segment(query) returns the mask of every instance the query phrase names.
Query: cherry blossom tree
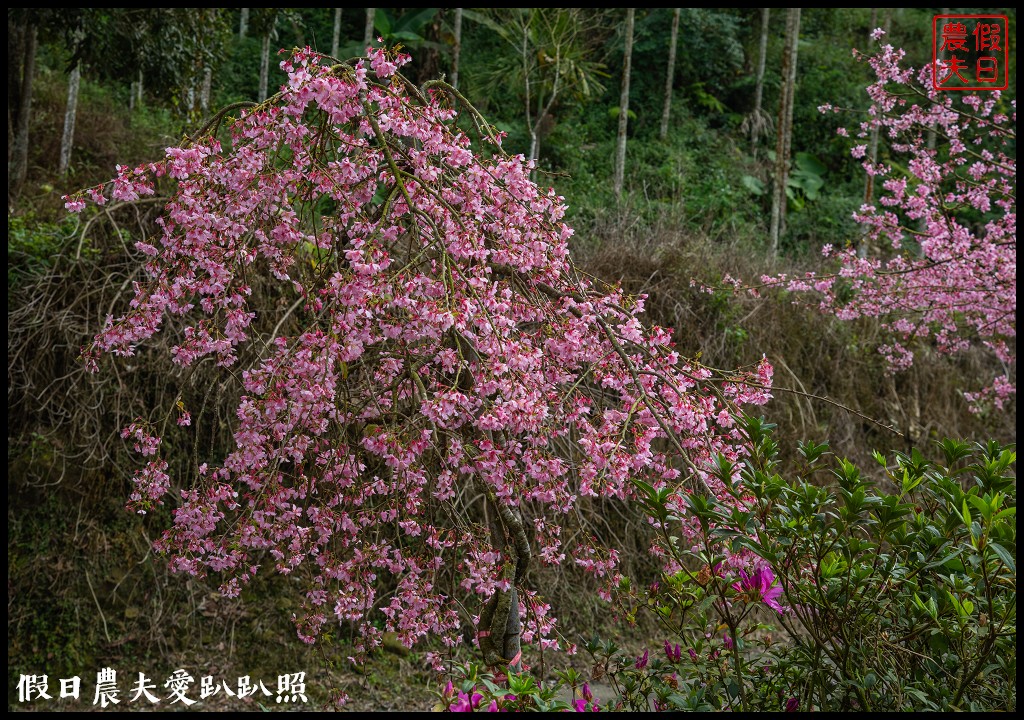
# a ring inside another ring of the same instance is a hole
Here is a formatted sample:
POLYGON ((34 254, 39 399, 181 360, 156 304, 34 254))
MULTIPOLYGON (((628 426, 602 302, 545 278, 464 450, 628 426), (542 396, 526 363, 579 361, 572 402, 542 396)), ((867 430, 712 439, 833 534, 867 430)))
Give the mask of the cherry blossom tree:
MULTIPOLYGON (((876 204, 865 203, 853 216, 864 230, 866 250, 860 258, 855 241, 845 248, 826 246, 822 252, 839 266, 837 273, 810 273, 801 278, 762 278, 769 285, 783 285, 792 291, 818 294, 823 310, 845 320, 866 317, 879 318, 891 339, 879 348, 895 371, 912 365, 915 345, 928 341, 941 353, 955 353, 980 345, 992 353, 1004 369, 981 390, 963 393, 975 409, 988 402, 1000 410, 1015 391, 1016 237, 1015 101, 1006 101, 997 90, 982 95, 935 91, 929 65, 917 71, 901 66, 905 51, 884 44, 876 55, 866 57, 878 79, 867 89, 873 105, 855 134, 865 140, 876 130, 888 139, 893 157, 887 162, 870 162, 867 141, 853 146, 852 157, 862 159, 865 172, 876 179, 883 190, 876 204), (929 135, 937 136, 939 143, 929 143, 929 135)), ((839 108, 824 104, 822 112, 839 112, 839 108)), ((871 36, 879 40, 886 34, 879 28, 871 36)))
MULTIPOLYGON (((200 465, 192 477, 172 479, 156 424, 139 418, 122 433, 147 460, 135 477, 130 507, 142 513, 167 500, 175 505, 174 523, 157 543, 179 572, 222 577, 222 593, 232 596, 261 571, 304 577, 305 609, 295 622, 301 637, 312 643, 330 621, 353 624, 363 651, 380 643, 384 627, 408 645, 431 633, 457 645, 463 621, 476 622, 479 646, 488 664, 518 666, 521 641, 554 645, 554 619, 528 576, 529 564, 574 564, 614 585, 618 553, 585 534, 562 532, 595 499, 627 502, 641 486, 664 494, 683 519, 672 533, 685 537, 698 527, 685 519, 688 493, 726 495, 711 468, 717 453, 736 459, 742 441, 732 418, 740 406, 767 402, 772 371, 767 362, 725 378, 675 352, 669 331, 640 323, 644 300, 583 276, 569 259, 563 199, 529 181, 532 164, 501 151, 501 137, 454 88, 436 80, 417 88, 397 71, 410 58, 379 48, 355 64, 335 64, 306 49, 282 64, 289 78, 280 92, 232 122, 225 146, 211 134, 167 150, 165 160, 136 168, 121 167, 115 181, 66 200, 70 210, 82 210, 87 202, 131 201, 170 186, 159 240, 137 242, 150 279, 137 285, 126 314, 110 319, 83 356, 94 369, 102 353, 129 356, 166 323, 184 328, 172 356, 183 368, 214 361, 241 384, 233 447, 218 465, 200 465), (269 274, 295 301, 270 331, 258 332, 251 304, 252 277, 269 274)), ((193 422, 187 408, 177 408, 179 425, 193 422)))

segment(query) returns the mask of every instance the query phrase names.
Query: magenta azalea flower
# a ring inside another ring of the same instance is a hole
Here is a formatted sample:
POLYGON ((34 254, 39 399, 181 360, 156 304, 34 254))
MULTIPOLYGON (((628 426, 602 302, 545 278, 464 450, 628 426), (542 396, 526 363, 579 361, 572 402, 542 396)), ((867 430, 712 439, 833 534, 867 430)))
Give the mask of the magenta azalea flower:
POLYGON ((597 703, 591 703, 581 697, 573 702, 573 707, 576 712, 599 712, 600 709, 597 703))
POLYGON ((597 712, 600 710, 598 703, 591 690, 588 683, 584 683, 580 691, 581 697, 573 701, 572 706, 576 712, 588 712, 586 711, 597 712))
POLYGON ((737 591, 756 593, 765 604, 780 614, 787 612, 789 608, 781 605, 778 600, 783 591, 781 586, 774 585, 775 575, 769 566, 759 566, 750 577, 743 570, 739 570, 741 581, 733 586, 737 591))
POLYGON ((645 649, 643 655, 637 658, 635 662, 635 666, 637 670, 642 670, 648 665, 649 652, 645 649))
POLYGON ((481 694, 473 692, 471 696, 459 691, 457 700, 448 707, 451 712, 470 712, 479 707, 480 703, 483 698, 481 694))

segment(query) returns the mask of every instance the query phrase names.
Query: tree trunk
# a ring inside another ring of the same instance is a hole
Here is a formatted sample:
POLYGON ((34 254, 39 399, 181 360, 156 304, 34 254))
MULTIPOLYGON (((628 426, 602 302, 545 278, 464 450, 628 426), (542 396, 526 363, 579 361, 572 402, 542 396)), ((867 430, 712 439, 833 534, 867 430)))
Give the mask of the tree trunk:
POLYGON ((781 236, 784 232, 787 197, 786 188, 788 181, 789 153, 791 138, 792 98, 795 88, 796 49, 799 30, 799 21, 800 9, 791 7, 787 10, 786 25, 786 37, 782 63, 781 77, 783 81, 778 113, 775 168, 774 169, 773 198, 770 229, 770 237, 772 254, 777 256, 781 236))
POLYGON ((341 28, 342 12, 342 8, 336 8, 334 16, 331 56, 337 58, 339 47, 341 28))
POLYGON ((762 8, 761 29, 759 48, 759 57, 756 78, 753 118, 751 125, 751 143, 755 146, 761 129, 760 118, 762 113, 764 80, 766 62, 770 15, 770 8, 762 8))
MULTIPOLYGON (((873 127, 870 134, 867 161, 873 166, 877 163, 879 139, 879 127, 873 127)), ((864 204, 872 204, 874 199, 874 177, 873 173, 866 173, 864 204)), ((867 232, 862 237, 857 249, 859 257, 864 258, 868 256, 867 232)), ((891 23, 891 10, 886 10, 883 30, 888 34, 891 23)), ((877 8, 872 8, 870 27, 872 33, 877 27, 877 8)), ((872 42, 869 35, 869 43, 872 42)))
POLYGON ((666 78, 664 103, 659 134, 659 138, 664 141, 667 135, 670 117, 673 83, 677 49, 678 27, 682 8, 674 8, 670 39, 668 64, 666 78))
POLYGON ((790 45, 793 23, 792 8, 787 12, 786 21, 786 32, 783 50, 781 75, 782 81, 780 92, 779 109, 777 119, 776 154, 773 172, 772 195, 772 204, 770 224, 770 242, 773 255, 777 254, 779 242, 781 216, 784 211, 786 199, 784 180, 784 170, 785 162, 784 155, 786 126, 784 120, 786 116, 788 85, 789 65, 791 61, 790 45))
POLYGON ((240 22, 239 27, 239 37, 240 39, 245 37, 248 29, 250 8, 241 8, 240 22))
POLYGON ((203 71, 203 75, 200 93, 200 110, 205 115, 209 110, 211 90, 212 88, 212 67, 206 66, 203 71))
POLYGON ((17 23, 9 16, 8 21, 8 84, 7 88, 8 100, 8 143, 7 147, 8 163, 12 161, 19 112, 21 100, 21 89, 24 49, 24 44, 27 34, 22 23, 17 23))
POLYGON ((27 175, 29 140, 29 130, 37 41, 37 28, 27 22, 22 27, 24 52, 21 83, 20 102, 17 117, 14 146, 12 156, 9 162, 9 200, 18 196, 23 188, 27 175))
POLYGON ((801 8, 794 8, 793 32, 790 47, 790 58, 789 75, 786 81, 789 89, 787 93, 786 124, 783 173, 783 201, 779 231, 780 238, 785 234, 787 211, 785 191, 788 184, 792 151, 793 117, 795 100, 796 74, 798 63, 798 51, 799 33, 801 18, 801 8))
POLYGON ((292 28, 293 34, 295 39, 294 43, 296 47, 306 47, 307 43, 305 39, 304 30, 298 21, 297 16, 291 15, 289 18, 289 22, 292 28))
POLYGON ((454 19, 454 43, 452 61, 451 85, 457 89, 459 77, 459 67, 461 51, 461 43, 463 8, 456 8, 454 19))
POLYGON ((138 72, 138 79, 130 83, 130 94, 129 107, 130 111, 134 111, 137 107, 141 109, 143 97, 143 77, 141 67, 138 72))
POLYGON ((444 24, 444 14, 435 8, 435 12, 419 33, 425 42, 417 57, 417 66, 412 73, 412 78, 417 85, 421 85, 442 75, 442 42, 444 38, 443 28, 444 24))
POLYGON ((271 34, 269 29, 262 39, 261 61, 259 81, 258 98, 258 102, 264 102, 267 98, 270 58, 270 46, 271 34))
POLYGON ((364 47, 370 46, 374 38, 375 8, 366 8, 366 22, 364 34, 364 47))
POLYGON ((489 666, 521 672, 521 638, 522 628, 517 587, 522 583, 531 560, 531 551, 524 529, 521 514, 490 495, 485 500, 493 548, 513 562, 507 563, 503 571, 503 577, 510 585, 509 590, 497 590, 481 611, 478 628, 478 643, 485 662, 489 666))
MULTIPOLYGON (((551 93, 546 104, 543 101, 543 96, 538 98, 538 108, 535 122, 530 127, 530 133, 531 143, 528 157, 528 161, 539 160, 540 148, 544 126, 549 111, 552 107, 557 96, 559 87, 558 77, 556 72, 556 76, 551 93)), ((531 180, 535 174, 531 172, 531 180)))
MULTIPOLYGON (((868 159, 873 165, 877 158, 878 128, 876 127, 871 130, 869 141, 868 159)), ((873 175, 869 173, 866 176, 864 201, 865 205, 871 202, 873 195, 873 175)), ((878 16, 878 8, 872 8, 869 25, 869 30, 868 47, 871 47, 872 41, 870 34, 877 28, 878 16)), ((864 258, 864 245, 862 242, 859 252, 860 256, 864 258)))
MULTIPOLYGON (((520 27, 522 42, 520 48, 520 58, 522 63, 524 83, 525 117, 527 127, 531 140, 529 154, 526 161, 530 162, 536 158, 535 149, 538 144, 537 129, 532 119, 533 115, 531 99, 530 62, 529 39, 529 24, 525 23, 520 27)), ((531 170, 531 179, 535 176, 531 170)))
POLYGON ((69 74, 67 100, 59 160, 58 172, 61 176, 65 175, 69 167, 73 143, 81 72, 81 63, 77 62, 69 74))
MULTIPOLYGON (((526 118, 531 139, 527 162, 539 161, 542 136, 547 117, 557 98, 560 88, 560 81, 561 75, 559 71, 561 56, 559 52, 555 53, 555 68, 551 90, 546 100, 543 94, 538 94, 536 114, 531 107, 531 94, 529 46, 530 30, 531 21, 521 25, 522 35, 521 55, 525 74, 525 98, 526 118)), ((531 179, 535 179, 536 173, 535 168, 530 175, 531 179)))
POLYGON ((616 153, 614 171, 614 191, 617 199, 621 198, 624 181, 627 125, 628 121, 630 76, 635 14, 635 8, 627 8, 625 39, 624 63, 621 89, 616 153))

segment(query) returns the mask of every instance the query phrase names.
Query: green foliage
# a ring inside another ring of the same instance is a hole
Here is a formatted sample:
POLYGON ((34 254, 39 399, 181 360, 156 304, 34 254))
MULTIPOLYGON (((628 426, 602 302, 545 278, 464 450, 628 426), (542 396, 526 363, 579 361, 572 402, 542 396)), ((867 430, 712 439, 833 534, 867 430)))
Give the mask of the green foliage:
MULTIPOLYGON (((681 540, 670 530, 681 522, 671 488, 636 482, 637 499, 662 529, 661 546, 678 567, 647 588, 635 589, 627 578, 620 580, 620 610, 629 622, 645 612, 657 620, 668 638, 661 647, 633 658, 612 642, 595 637, 582 646, 593 659, 593 677, 610 682, 618 697, 604 698, 603 709, 635 711, 660 710, 828 711, 1015 710, 1015 563, 1015 451, 998 443, 974 444, 950 439, 935 444, 941 460, 928 460, 917 450, 888 457, 875 453, 877 467, 867 470, 832 455, 826 443, 799 442, 797 464, 782 477, 772 423, 745 417, 740 427, 750 441, 750 457, 736 462, 721 457, 712 472, 724 481, 733 500, 686 495, 687 515, 701 527, 696 544, 681 540)), ((471 664, 455 668, 455 681, 439 693, 439 709, 540 711, 595 708, 599 702, 574 668, 560 672, 555 683, 539 683, 528 674, 492 675, 471 664)))
POLYGON ((73 60, 81 61, 86 76, 112 83, 136 81, 141 71, 148 91, 162 96, 177 94, 182 87, 195 80, 201 68, 217 61, 230 33, 226 12, 215 8, 47 8, 27 11, 35 24, 42 30, 41 43, 59 40, 65 51, 64 61, 70 69, 73 60))
POLYGON ((76 217, 64 216, 59 222, 50 222, 40 221, 31 214, 19 216, 8 214, 8 292, 27 276, 42 274, 52 269, 60 254, 66 251, 74 238, 78 222, 76 217))
MULTIPOLYGON (((471 663, 454 668, 455 680, 438 693, 439 702, 434 710, 472 711, 553 712, 573 710, 573 706, 566 700, 564 688, 569 688, 575 699, 579 675, 571 669, 561 673, 557 683, 539 683, 531 673, 507 671, 502 677, 471 663)), ((589 703, 583 698, 583 704, 589 709, 596 709, 596 703, 589 703)))
MULTIPOLYGON (((685 104, 698 108, 705 114, 719 114, 727 109, 724 99, 730 88, 740 77, 745 58, 743 43, 745 32, 744 19, 737 11, 711 8, 682 8, 680 16, 674 86, 685 93, 685 104)), ((646 109, 641 113, 642 131, 656 133, 660 118, 660 104, 663 97, 670 31, 673 8, 664 8, 650 11, 637 19, 633 55, 634 72, 631 81, 631 105, 646 109)), ((621 38, 617 38, 609 53, 613 55, 613 75, 620 71, 622 57, 621 38)))
MULTIPOLYGON (((888 459, 876 453, 878 481, 847 460, 832 458, 825 444, 801 443, 801 468, 783 478, 771 424, 748 417, 742 425, 752 444, 751 456, 737 464, 721 459, 714 473, 727 485, 733 502, 688 495, 688 511, 700 524, 700 542, 692 548, 664 530, 662 546, 681 567, 624 607, 629 618, 646 609, 668 631, 667 661, 636 662, 596 646, 589 648, 623 687, 622 703, 641 710, 651 703, 673 709, 782 710, 787 702, 804 709, 886 711, 929 710, 1011 710, 1015 709, 1016 557, 1015 451, 994 442, 974 445, 951 439, 937 444, 943 460, 932 462, 916 450, 888 459), (756 564, 768 581, 759 589, 740 574, 737 565, 756 564), (764 591, 769 584, 785 612, 772 611, 764 591), (780 642, 766 615, 786 633, 780 642), (746 498, 749 510, 735 509, 739 498, 746 498), (684 649, 672 657, 676 641, 684 649)), ((671 510, 666 493, 643 487, 637 489, 650 514, 670 528, 682 520, 671 510)))
POLYGON ((757 196, 762 196, 766 194, 767 190, 767 185, 760 179, 751 175, 744 175, 741 179, 743 186, 749 190, 753 194, 757 196))
MULTIPOLYGON (((108 618, 100 617, 88 587, 90 581, 98 586, 101 594, 113 573, 125 573, 107 558, 99 561, 97 552, 90 560, 86 557, 95 550, 93 533, 89 531, 96 522, 85 519, 88 527, 84 527, 77 506, 51 492, 45 496, 34 494, 33 512, 8 517, 8 574, 12 589, 9 598, 9 675, 19 672, 48 672, 69 677, 93 666, 108 632, 122 632, 121 616, 107 606, 108 618), (79 545, 72 550, 68 548, 74 531, 79 545)), ((107 502, 97 514, 106 520, 103 541, 118 546, 118 552, 131 552, 133 539, 126 530, 130 525, 134 535, 138 534, 137 522, 124 516, 119 503, 107 502)), ((40 437, 36 437, 17 462, 42 467, 58 458, 59 449, 40 437)), ((25 500, 15 488, 13 502, 25 500)))
MULTIPOLYGON (((756 237, 762 214, 743 183, 744 169, 753 170, 748 159, 730 136, 712 130, 706 118, 681 113, 676 128, 664 143, 641 137, 627 140, 627 158, 633 209, 650 225, 668 214, 681 231, 737 238, 756 237)), ((614 150, 614 132, 605 135, 605 123, 611 123, 609 116, 598 117, 589 112, 579 112, 556 125, 548 141, 545 161, 569 176, 557 178, 556 189, 567 198, 570 218, 582 238, 590 226, 604 217, 616 204, 608 182, 614 150)))
POLYGON ((692 104, 710 113, 724 113, 727 108, 720 100, 708 91, 706 82, 699 81, 689 85, 686 90, 692 104))
POLYGON ((541 136, 547 135, 547 125, 554 114, 560 114, 567 102, 578 105, 601 95, 606 90, 602 80, 607 77, 604 64, 596 58, 596 49, 602 37, 601 14, 563 8, 507 8, 481 12, 466 9, 464 17, 493 34, 482 66, 477 71, 480 91, 490 97, 501 98, 505 106, 526 111, 518 119, 526 131, 535 131, 541 136))
MULTIPOLYGON (((781 246, 790 254, 799 257, 818 254, 823 245, 828 244, 844 247, 859 237, 858 227, 852 218, 852 208, 862 201, 863 188, 851 182, 837 188, 830 183, 822 189, 814 200, 805 202, 800 211, 787 213, 787 235, 781 246)), ((796 209, 791 198, 791 209, 796 209)))
POLYGON ((438 8, 421 8, 397 17, 393 16, 383 8, 378 8, 374 16, 375 29, 379 36, 384 38, 385 45, 392 45, 402 43, 414 48, 423 46, 427 42, 423 36, 425 28, 434 18, 438 12, 438 8))
POLYGON ((794 158, 793 167, 790 173, 787 190, 787 194, 792 202, 797 203, 797 209, 802 209, 804 199, 812 201, 817 199, 820 191, 825 183, 823 177, 828 170, 817 157, 807 152, 797 152, 794 158))
MULTIPOLYGON (((794 156, 793 165, 790 171, 786 190, 789 201, 795 210, 803 210, 807 201, 813 201, 818 199, 821 191, 825 184, 824 176, 827 172, 825 165, 811 153, 799 152, 794 156)), ((744 175, 741 179, 742 185, 754 195, 760 197, 765 195, 767 191, 767 184, 760 179, 751 175, 744 175)), ((773 163, 776 157, 774 151, 768 151, 767 155, 773 163)))

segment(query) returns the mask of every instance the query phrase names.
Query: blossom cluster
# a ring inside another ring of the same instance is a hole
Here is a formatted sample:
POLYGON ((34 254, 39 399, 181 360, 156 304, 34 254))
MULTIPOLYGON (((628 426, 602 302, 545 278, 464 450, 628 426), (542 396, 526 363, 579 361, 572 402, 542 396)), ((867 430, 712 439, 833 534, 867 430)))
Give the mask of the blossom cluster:
MULTIPOLYGON (((485 598, 508 587, 508 549, 494 544, 479 508, 480 496, 515 508, 535 531, 536 558, 554 565, 566 559, 615 585, 617 554, 583 533, 560 532, 591 497, 625 502, 633 497, 635 479, 672 490, 679 508, 686 493, 722 490, 709 468, 715 454, 738 457, 740 437, 729 416, 742 404, 762 404, 770 398, 771 368, 767 360, 719 385, 710 370, 676 352, 669 331, 642 324, 643 299, 583 278, 569 258, 563 199, 530 181, 530 164, 501 150, 501 138, 483 125, 478 145, 463 131, 472 109, 455 110, 441 84, 422 92, 397 73, 409 58, 380 48, 358 63, 329 66, 307 48, 282 64, 288 78, 279 95, 234 120, 225 145, 213 137, 167 151, 164 161, 135 169, 120 168, 112 196, 125 200, 153 192, 158 177, 173 187, 156 240, 138 243, 148 273, 122 317, 110 317, 84 356, 94 364, 101 353, 129 356, 167 321, 184 328, 172 358, 186 369, 206 359, 230 368, 241 383, 231 451, 190 478, 169 479, 157 439, 141 420, 125 431, 145 454, 157 455, 136 476, 131 508, 142 511, 169 498, 175 505, 173 525, 158 542, 177 570, 196 575, 220 573, 223 593, 234 595, 263 568, 303 577, 306 610, 295 620, 301 636, 311 643, 330 620, 354 623, 365 649, 392 631, 407 645, 431 633, 453 645, 462 641, 459 607, 442 579, 455 574, 463 589, 485 598), (262 272, 272 277, 295 310, 291 318, 256 318, 250 278, 262 272)), ((520 593, 526 641, 541 642, 555 629, 546 604, 524 588, 520 593)), ((108 187, 86 193, 94 203, 105 199, 108 187)), ((69 209, 80 210, 84 196, 68 199, 69 209)))
MULTIPOLYGON (((957 353, 979 345, 989 351, 1003 367, 984 389, 964 395, 975 409, 988 402, 1000 409, 1015 394, 1016 224, 1015 100, 1008 100, 997 90, 980 95, 935 91, 930 63, 917 71, 902 64, 906 52, 885 43, 876 54, 866 57, 877 78, 867 89, 872 104, 860 128, 840 128, 839 135, 863 138, 850 152, 882 191, 853 214, 864 235, 843 248, 826 246, 822 252, 839 266, 835 273, 810 273, 802 277, 764 277, 763 282, 820 297, 823 310, 845 320, 867 317, 879 318, 891 338, 878 348, 893 370, 903 370, 913 364, 915 351, 926 343, 943 353, 957 353), (891 160, 872 162, 866 156, 867 138, 876 131, 891 150, 891 160)), ((821 112, 838 111, 832 105, 822 105, 821 112)))

